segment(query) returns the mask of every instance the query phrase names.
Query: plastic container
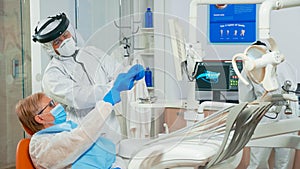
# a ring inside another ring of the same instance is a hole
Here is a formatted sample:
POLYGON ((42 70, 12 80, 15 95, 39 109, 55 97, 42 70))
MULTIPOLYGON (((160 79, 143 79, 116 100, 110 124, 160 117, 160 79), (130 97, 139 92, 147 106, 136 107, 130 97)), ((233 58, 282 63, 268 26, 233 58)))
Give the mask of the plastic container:
POLYGON ((145 28, 152 28, 153 26, 153 17, 152 13, 151 8, 147 8, 147 11, 145 13, 145 28))
POLYGON ((152 76, 152 72, 149 68, 148 66, 145 71, 145 78, 146 86, 149 87, 153 87, 152 76))

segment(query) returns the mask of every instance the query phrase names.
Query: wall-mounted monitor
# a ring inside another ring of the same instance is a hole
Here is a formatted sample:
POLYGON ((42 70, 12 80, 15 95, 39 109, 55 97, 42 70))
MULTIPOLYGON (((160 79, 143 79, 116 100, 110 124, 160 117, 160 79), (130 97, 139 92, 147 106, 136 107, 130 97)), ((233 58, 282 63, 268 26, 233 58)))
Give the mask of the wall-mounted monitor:
MULTIPOLYGON (((197 68, 196 83, 196 91, 238 91, 238 78, 236 74, 233 69, 231 60, 203 60, 205 61, 201 62, 197 68)), ((242 69, 242 61, 238 61, 237 64, 239 70, 241 71, 242 69)))

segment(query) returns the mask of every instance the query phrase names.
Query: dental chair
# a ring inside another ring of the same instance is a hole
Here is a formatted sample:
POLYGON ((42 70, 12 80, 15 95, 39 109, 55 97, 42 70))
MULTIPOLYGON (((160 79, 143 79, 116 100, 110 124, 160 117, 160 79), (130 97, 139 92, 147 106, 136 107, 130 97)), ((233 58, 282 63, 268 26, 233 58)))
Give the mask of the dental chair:
MULTIPOLYGON (((35 168, 31 160, 29 153, 29 148, 30 138, 22 138, 18 143, 16 150, 16 169, 35 169, 35 168)), ((25 132, 30 136, 32 136, 34 133, 29 129, 23 125, 22 125, 25 132)))
POLYGON ((211 168, 215 169, 220 168, 236 168, 241 160, 242 152, 241 151, 251 138, 259 122, 264 115, 275 103, 270 101, 269 102, 249 103, 242 103, 235 106, 231 106, 216 112, 203 120, 198 122, 191 126, 182 129, 160 138, 151 141, 138 150, 132 157, 131 161, 129 162, 128 169, 148 168, 159 169, 167 168, 180 169, 197 168, 201 169, 211 168))
POLYGON ((35 168, 31 160, 29 153, 29 144, 30 140, 29 138, 25 138, 20 140, 17 146, 16 153, 16 169, 35 169, 35 168))

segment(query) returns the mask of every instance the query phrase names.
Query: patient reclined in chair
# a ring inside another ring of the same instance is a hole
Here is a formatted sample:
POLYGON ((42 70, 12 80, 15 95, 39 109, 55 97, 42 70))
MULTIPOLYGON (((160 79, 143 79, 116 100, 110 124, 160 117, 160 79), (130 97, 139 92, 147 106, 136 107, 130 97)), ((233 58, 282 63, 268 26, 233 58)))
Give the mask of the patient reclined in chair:
POLYGON ((243 103, 223 109, 209 116, 205 119, 196 123, 195 124, 149 142, 140 148, 132 157, 131 161, 129 162, 128 169, 149 168, 155 168, 159 169, 166 168, 178 168, 182 167, 199 168, 236 168, 241 158, 241 151, 251 138, 257 125, 266 112, 283 97, 276 97, 264 102, 248 103, 243 103))

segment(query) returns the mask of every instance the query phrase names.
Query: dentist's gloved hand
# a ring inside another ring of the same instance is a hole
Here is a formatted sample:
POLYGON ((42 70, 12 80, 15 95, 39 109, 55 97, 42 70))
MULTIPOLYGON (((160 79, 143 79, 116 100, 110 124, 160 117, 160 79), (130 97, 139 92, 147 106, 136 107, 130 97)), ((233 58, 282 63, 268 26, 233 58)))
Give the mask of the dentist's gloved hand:
POLYGON ((105 95, 103 100, 112 104, 113 105, 120 102, 121 101, 120 94, 121 91, 130 90, 134 86, 134 82, 139 80, 143 78, 145 75, 144 69, 142 65, 138 64, 136 64, 129 69, 127 73, 123 73, 119 74, 115 81, 113 86, 111 90, 105 95))

